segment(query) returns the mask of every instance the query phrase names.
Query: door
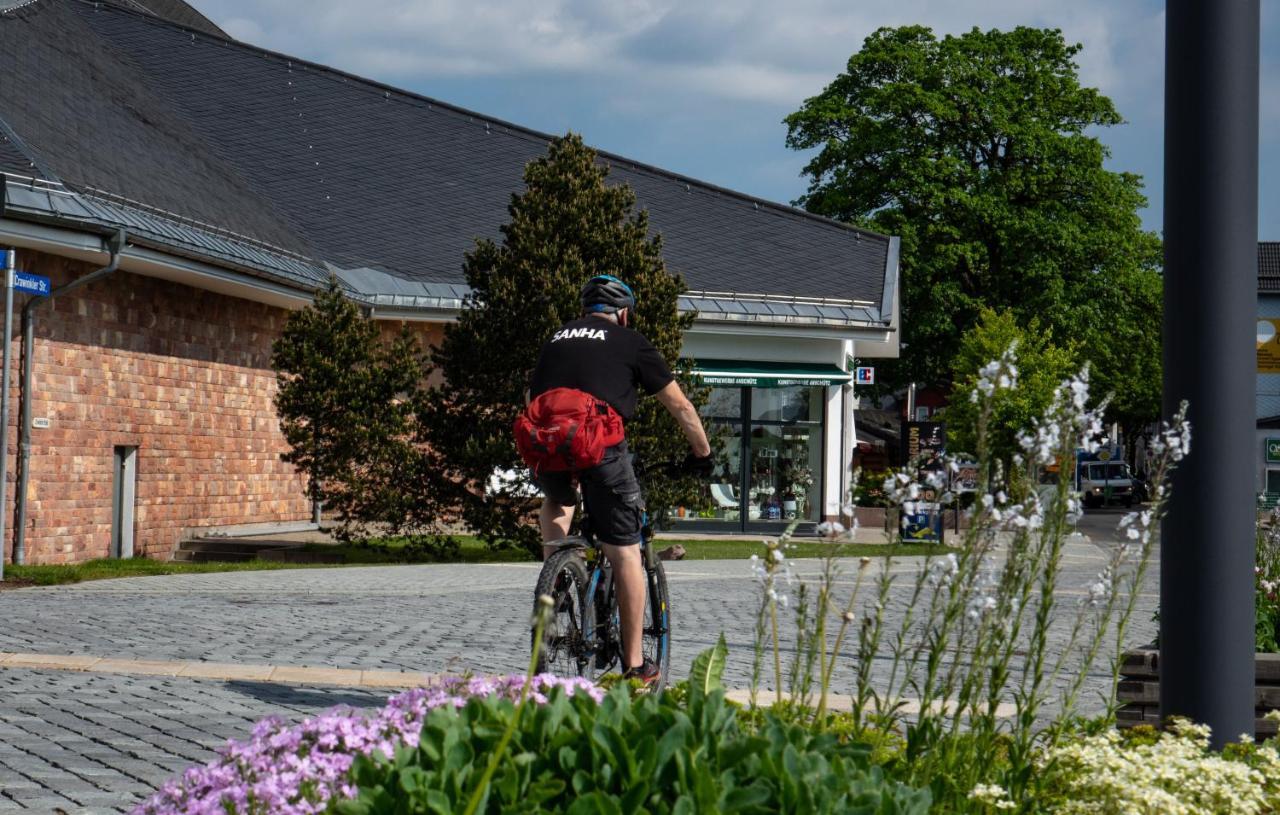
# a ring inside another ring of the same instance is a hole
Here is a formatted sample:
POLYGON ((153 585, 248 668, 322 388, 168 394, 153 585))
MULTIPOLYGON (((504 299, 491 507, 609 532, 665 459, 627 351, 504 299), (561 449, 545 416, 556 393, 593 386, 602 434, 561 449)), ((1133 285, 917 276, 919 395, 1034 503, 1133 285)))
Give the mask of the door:
POLYGON ((134 533, 137 472, 136 474, 137 446, 116 446, 114 452, 113 514, 112 529, 111 556, 119 558, 129 558, 134 556, 134 533))

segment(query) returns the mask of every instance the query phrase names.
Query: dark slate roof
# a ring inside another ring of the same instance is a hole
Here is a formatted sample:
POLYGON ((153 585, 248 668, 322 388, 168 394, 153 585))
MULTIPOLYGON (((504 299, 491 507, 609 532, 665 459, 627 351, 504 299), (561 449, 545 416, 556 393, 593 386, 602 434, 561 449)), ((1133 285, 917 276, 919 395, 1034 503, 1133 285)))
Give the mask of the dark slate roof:
POLYGON ((119 5, 152 14, 163 19, 219 37, 230 38, 228 34, 192 6, 182 0, 110 0, 119 5))
MULTIPOLYGON (((7 54, 0 78, 0 117, 15 139, 0 143, 0 172, 63 183, 100 222, 126 211, 148 222, 152 239, 162 243, 166 219, 186 231, 176 245, 197 255, 205 242, 242 243, 282 261, 267 272, 304 281, 337 269, 356 292, 411 301, 415 295, 448 301, 461 283, 463 254, 478 236, 497 238, 511 194, 521 189, 524 164, 546 152, 548 136, 360 78, 113 6, 69 0, 40 0, 0 15, 0 53, 7 54)), ((630 184, 663 240, 668 267, 683 274, 690 290, 711 313, 745 298, 752 318, 768 319, 782 307, 742 294, 804 299, 803 307, 843 310, 817 314, 829 322, 888 322, 886 268, 896 270, 890 239, 603 153, 612 181, 630 184)))
POLYGON ((1280 242, 1259 242, 1258 247, 1258 292, 1280 293, 1280 242))

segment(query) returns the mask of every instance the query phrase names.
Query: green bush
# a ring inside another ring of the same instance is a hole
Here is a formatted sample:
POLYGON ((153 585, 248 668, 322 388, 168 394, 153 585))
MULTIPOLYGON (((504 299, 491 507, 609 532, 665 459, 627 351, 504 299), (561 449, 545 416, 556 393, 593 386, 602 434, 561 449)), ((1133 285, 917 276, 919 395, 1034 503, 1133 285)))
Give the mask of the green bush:
MULTIPOLYGON (((755 728, 742 727, 736 707, 725 700, 722 690, 690 694, 684 704, 667 695, 632 697, 626 687, 615 687, 599 705, 583 694, 571 698, 558 691, 547 704, 526 709, 477 811, 495 813, 705 813, 927 813, 930 793, 887 780, 872 763, 868 747, 766 714, 755 728)), ((474 699, 461 709, 437 709, 426 718, 418 747, 398 749, 394 758, 359 758, 351 771, 360 796, 337 806, 338 813, 357 815, 462 811, 517 708, 510 700, 474 699)))

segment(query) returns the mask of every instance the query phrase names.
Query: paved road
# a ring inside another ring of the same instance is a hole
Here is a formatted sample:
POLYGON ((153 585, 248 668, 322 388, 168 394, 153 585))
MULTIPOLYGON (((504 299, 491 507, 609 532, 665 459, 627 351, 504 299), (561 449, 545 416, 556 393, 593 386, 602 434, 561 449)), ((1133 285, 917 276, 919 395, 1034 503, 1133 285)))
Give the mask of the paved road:
MULTIPOLYGON (((530 592, 538 570, 535 564, 404 566, 145 577, 0 593, 0 652, 85 655, 100 657, 404 671, 506 673, 525 669, 530 592)), ((187 765, 208 759, 227 738, 246 735, 251 722, 273 712, 297 719, 333 705, 374 706, 386 699, 385 690, 0 667, 0 809, 79 812, 119 811, 187 765)), ((756 586, 744 561, 668 563, 675 623, 673 672, 684 676, 692 659, 724 632, 731 650, 725 681, 744 687, 750 678, 756 586)), ((1102 513, 1084 521, 1100 543, 1076 539, 1068 547, 1061 597, 1064 619, 1074 614, 1083 590, 1103 566, 1108 546, 1103 538, 1120 514, 1102 513)), ((1154 569, 1134 624, 1133 644, 1151 638, 1155 577, 1154 569)), ((920 563, 900 560, 893 568, 903 573, 888 612, 891 618, 904 615, 907 588, 920 563)), ((820 564, 800 560, 797 571, 812 580, 820 564)), ((1091 694, 1107 687, 1103 671, 1090 677, 1091 694)), ((848 689, 847 675, 835 689, 848 689)), ((1065 622, 1054 636, 1062 641, 1065 622)))

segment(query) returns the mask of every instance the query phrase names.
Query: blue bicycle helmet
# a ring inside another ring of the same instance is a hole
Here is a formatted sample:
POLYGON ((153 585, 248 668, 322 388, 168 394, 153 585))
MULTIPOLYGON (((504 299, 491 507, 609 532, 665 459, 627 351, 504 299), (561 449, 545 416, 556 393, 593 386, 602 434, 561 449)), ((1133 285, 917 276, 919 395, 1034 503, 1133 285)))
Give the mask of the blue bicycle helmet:
POLYGON ((615 313, 623 309, 635 309, 635 297, 631 288, 619 278, 611 275, 597 275, 586 282, 581 291, 581 303, 584 311, 594 313, 615 313))

